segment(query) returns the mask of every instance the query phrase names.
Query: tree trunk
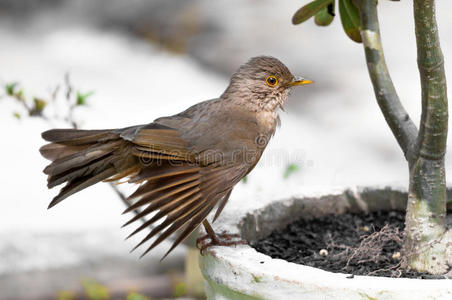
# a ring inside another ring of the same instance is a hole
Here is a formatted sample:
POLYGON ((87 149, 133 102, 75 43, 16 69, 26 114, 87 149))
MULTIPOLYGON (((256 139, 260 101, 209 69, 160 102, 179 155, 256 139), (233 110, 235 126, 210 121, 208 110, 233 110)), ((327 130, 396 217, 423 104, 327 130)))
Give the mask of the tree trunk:
POLYGON ((434 274, 441 274, 446 272, 452 262, 452 230, 447 230, 445 222, 446 212, 446 191, 444 157, 446 150, 448 117, 447 94, 443 58, 439 42, 435 13, 434 0, 414 0, 414 11, 419 71, 421 79, 422 95, 422 113, 419 132, 416 128, 400 102, 389 74, 385 61, 381 42, 377 12, 377 0, 354 0, 360 11, 361 25, 361 35, 365 52, 368 69, 378 103, 387 122, 404 153, 408 164, 410 173, 409 194, 406 219, 403 266, 408 269, 428 272, 434 274))
POLYGON ((436 23, 434 0, 414 0, 414 9, 415 27, 418 55, 418 62, 422 91, 422 112, 420 128, 416 146, 416 160, 410 167, 410 176, 409 195, 406 219, 406 235, 404 247, 405 259, 405 267, 437 274, 444 273, 448 268, 448 260, 452 263, 447 247, 450 242, 450 231, 447 232, 445 221, 446 213, 446 187, 444 157, 446 150, 448 119, 447 95, 443 56, 441 51, 436 23))
POLYGON ((427 159, 420 157, 411 168, 410 173, 410 180, 408 205, 407 207, 404 250, 404 266, 409 269, 414 269, 420 271, 426 271, 433 274, 441 274, 446 272, 448 268, 447 261, 447 238, 445 222, 446 208, 446 187, 445 180, 444 159, 436 160, 427 159))

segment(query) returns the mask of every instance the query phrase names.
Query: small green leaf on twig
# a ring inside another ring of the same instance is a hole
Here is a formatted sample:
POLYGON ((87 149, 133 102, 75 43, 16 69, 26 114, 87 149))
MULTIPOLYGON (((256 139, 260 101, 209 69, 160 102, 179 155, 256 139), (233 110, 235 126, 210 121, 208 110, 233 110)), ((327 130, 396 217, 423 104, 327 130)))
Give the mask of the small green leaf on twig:
POLYGON ((32 100, 34 101, 34 109, 38 110, 36 111, 41 111, 46 107, 47 103, 45 100, 44 100, 36 97, 32 100))
POLYGON ((283 176, 284 179, 286 179, 294 173, 298 172, 300 169, 300 167, 296 164, 292 163, 287 166, 283 176))
POLYGON ((326 7, 330 4, 335 0, 316 0, 310 3, 309 3, 302 7, 298 10, 297 11, 292 18, 292 23, 296 25, 301 23, 307 20, 318 13, 322 8, 326 7))
POLYGON ((44 100, 36 97, 33 99, 34 106, 29 110, 29 115, 32 116, 42 116, 42 113, 47 104, 48 103, 44 100))
POLYGON ((315 16, 315 21, 316 25, 321 26, 327 26, 331 24, 334 18, 335 14, 335 2, 334 2, 332 3, 331 3, 327 6, 321 9, 315 16))
POLYGON ((93 280, 89 279, 87 279, 82 282, 86 294, 89 300, 107 300, 110 298, 109 295, 107 288, 93 280))
POLYGON ((243 184, 246 184, 248 181, 248 176, 244 176, 241 181, 242 181, 243 184))
POLYGON ((14 112, 13 115, 16 119, 20 120, 21 118, 21 114, 18 112, 14 112))
POLYGON ((77 91, 76 104, 77 105, 85 105, 86 103, 87 98, 88 98, 94 94, 94 91, 90 91, 90 92, 84 94, 79 91, 77 91))
POLYGON ((13 82, 13 83, 6 84, 4 88, 7 95, 14 98, 19 101, 23 101, 24 100, 23 93, 23 89, 19 89, 18 91, 18 84, 17 82, 13 82))
POLYGON ((17 82, 12 82, 14 83, 9 83, 5 85, 5 90, 7 94, 7 95, 12 96, 14 96, 16 88, 18 84, 17 82))

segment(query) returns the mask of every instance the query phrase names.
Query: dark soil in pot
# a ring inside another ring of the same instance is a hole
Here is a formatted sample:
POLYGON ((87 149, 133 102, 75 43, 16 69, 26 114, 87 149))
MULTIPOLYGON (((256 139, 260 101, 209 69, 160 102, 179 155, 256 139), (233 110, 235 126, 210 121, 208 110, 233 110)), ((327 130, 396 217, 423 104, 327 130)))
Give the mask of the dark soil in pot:
POLYGON ((272 257, 286 260, 292 262, 322 269, 328 271, 346 273, 356 275, 364 275, 394 277, 423 278, 444 278, 440 276, 434 276, 424 273, 403 270, 400 266, 402 258, 400 254, 403 236, 405 212, 398 211, 380 212, 365 214, 354 214, 332 215, 312 220, 299 220, 280 230, 275 230, 269 237, 250 243, 256 250, 272 257))

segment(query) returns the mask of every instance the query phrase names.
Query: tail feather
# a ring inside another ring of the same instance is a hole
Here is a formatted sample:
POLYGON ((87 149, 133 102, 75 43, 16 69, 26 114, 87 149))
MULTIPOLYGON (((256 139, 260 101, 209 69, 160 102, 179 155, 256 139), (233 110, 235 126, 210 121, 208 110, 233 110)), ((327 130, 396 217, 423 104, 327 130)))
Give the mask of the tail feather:
POLYGON ((107 178, 115 174, 116 172, 114 168, 109 168, 93 176, 80 177, 73 180, 69 181, 67 185, 61 189, 60 193, 52 200, 48 207, 49 208, 54 206, 66 198, 73 194, 86 188, 107 178))
POLYGON ((41 147, 39 150, 42 156, 47 159, 52 161, 74 154, 87 148, 90 145, 68 145, 52 143, 50 143, 41 147))
POLYGON ((107 179, 119 173, 127 174, 126 170, 130 169, 136 162, 132 159, 128 158, 123 155, 124 147, 127 147, 127 142, 120 137, 120 130, 87 130, 65 129, 54 129, 42 133, 42 137, 51 143, 44 146, 40 149, 41 154, 52 161, 44 170, 44 173, 48 175, 48 187, 51 188, 67 182, 56 197, 50 203, 49 208, 55 205, 71 195, 94 184, 107 179))
POLYGON ((89 162, 89 164, 76 168, 72 168, 67 171, 63 173, 53 175, 49 175, 48 180, 48 188, 52 188, 61 184, 65 182, 68 182, 75 179, 79 177, 83 177, 99 173, 109 167, 113 159, 111 155, 107 155, 94 161, 89 162))
POLYGON ((119 141, 115 141, 93 146, 86 149, 73 154, 62 157, 55 160, 49 165, 44 169, 44 173, 50 175, 55 175, 63 173, 71 169, 79 167, 86 165, 95 160, 105 156, 115 151, 121 142, 120 139, 119 141))
MULTIPOLYGON (((123 178, 129 177, 130 178, 137 175, 140 171, 142 166, 134 165, 129 168, 125 169, 124 171, 120 172, 109 178, 103 181, 108 182, 113 182, 121 180, 123 178)), ((123 182, 118 182, 117 184, 121 183, 125 183, 123 182)))
POLYGON ((108 129, 104 130, 90 130, 68 129, 52 129, 42 133, 42 138, 50 142, 62 144, 73 145, 81 145, 93 143, 104 142, 114 139, 118 139, 119 135, 115 130, 108 129))

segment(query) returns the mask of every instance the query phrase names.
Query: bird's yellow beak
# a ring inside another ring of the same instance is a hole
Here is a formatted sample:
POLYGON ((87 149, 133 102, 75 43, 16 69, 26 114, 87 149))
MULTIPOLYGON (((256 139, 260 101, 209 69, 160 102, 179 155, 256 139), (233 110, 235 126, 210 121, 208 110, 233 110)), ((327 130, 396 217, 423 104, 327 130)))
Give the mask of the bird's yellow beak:
POLYGON ((312 81, 307 79, 301 78, 295 78, 293 81, 287 84, 288 87, 303 85, 310 84, 314 82, 312 81))

